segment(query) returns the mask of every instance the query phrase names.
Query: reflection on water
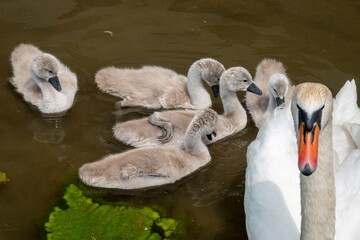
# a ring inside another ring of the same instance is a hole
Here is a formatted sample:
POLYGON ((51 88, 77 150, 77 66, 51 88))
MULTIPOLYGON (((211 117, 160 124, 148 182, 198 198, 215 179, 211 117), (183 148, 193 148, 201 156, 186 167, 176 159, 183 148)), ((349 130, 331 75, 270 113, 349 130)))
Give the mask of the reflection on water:
POLYGON ((233 198, 237 199, 243 196, 243 190, 244 184, 239 176, 244 176, 244 162, 239 162, 239 158, 245 157, 245 153, 248 142, 243 140, 243 136, 246 134, 247 130, 245 129, 235 136, 237 137, 231 137, 231 142, 229 142, 227 138, 211 146, 211 151, 216 152, 216 159, 213 160, 210 168, 202 170, 207 174, 201 174, 194 180, 186 183, 187 191, 192 194, 193 205, 196 207, 200 207, 211 206, 215 203, 223 201, 226 198, 233 198), (236 181, 237 185, 234 185, 234 181, 236 181), (237 153, 236 157, 233 153, 237 153))
MULTIPOLYGON (((125 0, 121 1, 111 0, 100 1, 68 0, 51 2, 20 0, 2 0, 0 4, 0 27, 2 31, 0 82, 0 169, 8 174, 10 181, 0 185, 0 239, 43 239, 42 225, 53 205, 61 196, 64 183, 76 182, 85 190, 90 188, 80 184, 77 175, 78 168, 85 163, 95 161, 109 154, 120 152, 131 148, 117 142, 113 136, 112 129, 116 122, 147 116, 149 112, 138 109, 115 109, 116 98, 100 93, 94 82, 94 74, 101 68, 111 65, 122 67, 140 67, 144 65, 159 65, 186 74, 191 63, 202 57, 213 57, 228 67, 242 65, 254 74, 256 65, 265 57, 273 57, 284 63, 291 79, 295 84, 306 81, 322 82, 336 93, 346 80, 354 78, 358 81, 360 74, 360 59, 357 55, 360 49, 360 4, 355 0, 333 1, 311 1, 291 2, 283 0, 270 1, 206 0, 137 1, 125 0), (77 101, 67 114, 58 119, 47 119, 26 104, 7 81, 11 74, 9 56, 14 47, 22 42, 29 42, 56 56, 77 74, 79 82, 77 101), (112 37, 103 31, 112 31, 112 37)), ((247 145, 255 138, 257 130, 250 119, 246 129, 240 133, 209 146, 212 157, 211 164, 183 181, 171 186, 124 195, 122 192, 92 189, 91 193, 98 199, 106 199, 110 201, 126 201, 153 206, 161 206, 168 216, 184 216, 187 224, 188 239, 247 239, 246 234, 243 200, 247 145)), ((214 110, 222 112, 221 99, 213 99, 214 110)), ((243 99, 244 95, 239 93, 239 98, 243 99)))
POLYGON ((61 125, 62 123, 62 118, 60 117, 49 117, 45 118, 39 117, 40 118, 34 120, 29 126, 29 129, 33 132, 33 136, 34 140, 35 140, 42 143, 50 143, 57 144, 61 143, 65 136, 65 132, 61 125))

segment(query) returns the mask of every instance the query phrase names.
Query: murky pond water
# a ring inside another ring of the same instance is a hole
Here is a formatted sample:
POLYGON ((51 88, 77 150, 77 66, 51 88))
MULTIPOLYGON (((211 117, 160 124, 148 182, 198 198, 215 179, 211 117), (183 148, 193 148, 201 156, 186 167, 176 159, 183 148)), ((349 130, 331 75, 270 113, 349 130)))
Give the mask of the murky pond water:
MULTIPOLYGON (((63 195, 64 185, 73 182, 78 183, 77 170, 84 163, 94 161, 107 154, 130 149, 116 141, 111 130, 116 121, 139 117, 143 114, 136 112, 122 116, 115 112, 114 104, 117 99, 98 92, 94 82, 94 73, 104 66, 137 67, 147 64, 164 66, 185 74, 191 63, 202 57, 212 57, 220 61, 227 67, 241 65, 253 73, 258 62, 264 57, 273 57, 284 63, 293 82, 315 81, 325 83, 335 94, 346 80, 354 78, 358 81, 360 76, 360 4, 357 0, 335 1, 312 1, 292 2, 284 0, 268 1, 173 0, 169 1, 98 1, 70 0, 56 1, 0 0, 0 13, 1 46, 0 51, 0 133, 0 171, 6 172, 11 181, 0 185, 0 239, 44 239, 42 226, 55 202, 63 195), (9 56, 13 48, 21 42, 32 43, 57 56, 78 75, 79 87, 76 104, 65 116, 59 119, 46 118, 26 104, 7 81, 11 74, 9 56), (112 31, 112 36, 104 31, 112 31)), ((184 216, 187 223, 187 239, 247 239, 243 203, 247 145, 256 137, 257 130, 250 121, 245 131, 208 147, 213 159, 210 165, 175 186, 137 194, 131 198, 116 191, 97 194, 112 201, 126 201, 164 207, 168 216, 184 216)), ((214 109, 222 111, 220 99, 214 99, 214 109)))

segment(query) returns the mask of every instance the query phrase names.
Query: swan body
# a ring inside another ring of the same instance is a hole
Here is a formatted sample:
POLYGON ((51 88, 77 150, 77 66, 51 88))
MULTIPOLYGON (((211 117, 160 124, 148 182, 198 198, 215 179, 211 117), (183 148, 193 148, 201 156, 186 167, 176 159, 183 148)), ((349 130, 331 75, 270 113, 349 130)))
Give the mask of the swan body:
POLYGON ((288 101, 291 101, 292 91, 293 87, 292 87, 291 83, 286 74, 286 70, 282 63, 277 61, 273 59, 263 59, 258 65, 256 69, 256 73, 254 79, 254 83, 261 89, 263 93, 260 97, 252 94, 246 93, 246 106, 256 126, 259 128, 270 115, 273 110, 277 107, 283 104, 288 101))
POLYGON ((215 97, 218 93, 218 87, 220 76, 225 69, 223 65, 214 59, 208 58, 204 58, 195 62, 190 66, 187 77, 178 74, 172 70, 157 66, 145 66, 139 69, 120 68, 110 67, 103 68, 96 73, 95 80, 99 89, 104 92, 123 99, 117 105, 124 107, 142 107, 150 109, 172 109, 179 108, 200 109, 210 107, 212 103, 210 96, 203 85, 203 81, 213 88, 215 97))
MULTIPOLYGON (((360 223, 360 196, 359 192, 360 186, 360 177, 359 173, 360 169, 360 149, 358 148, 351 151, 349 155, 344 159, 337 172, 335 181, 336 185, 336 228, 335 239, 344 240, 355 240, 360 238, 359 230, 358 227, 360 223)), ((356 128, 360 127, 358 125, 356 128)))
POLYGON ((270 115, 267 121, 260 128, 256 138, 248 147, 244 202, 246 221, 246 227, 249 240, 264 240, 293 239, 299 239, 300 221, 300 191, 299 186, 300 182, 296 159, 297 155, 296 139, 292 116, 290 110, 289 102, 287 102, 286 107, 281 109, 277 107, 270 115))
POLYGON ((11 84, 15 87, 16 91, 23 95, 24 99, 34 105, 43 113, 47 114, 64 112, 70 108, 73 104, 76 93, 78 89, 77 82, 77 77, 69 68, 64 65, 54 56, 50 54, 42 52, 40 49, 30 44, 19 44, 13 51, 10 58, 13 70, 13 76, 10 80, 11 84))
MULTIPOLYGON (((180 144, 184 138, 186 128, 197 112, 194 110, 179 110, 175 111, 171 111, 155 112, 147 118, 139 119, 116 124, 113 129, 114 134, 117 139, 126 144, 136 147, 168 145, 180 144)), ((252 82, 251 74, 244 68, 240 67, 231 67, 222 74, 220 82, 220 93, 224 108, 224 114, 220 115, 216 126, 217 131, 217 136, 210 140, 205 138, 203 140, 207 145, 241 130, 246 126, 247 120, 246 112, 240 103, 236 95, 236 91, 252 91, 258 94, 262 93, 252 82)))
POLYGON ((351 80, 346 82, 335 97, 333 105, 333 139, 335 168, 338 168, 350 152, 358 148, 354 139, 349 135, 349 131, 346 130, 346 125, 356 124, 360 124, 360 113, 359 108, 357 104, 357 90, 355 80, 351 80))
MULTIPOLYGON (((357 148, 359 149, 360 147, 360 125, 356 123, 345 123, 344 125, 347 131, 350 135, 352 139, 355 143, 357 148)), ((355 150, 354 148, 353 150, 355 150)))
MULTIPOLYGON (((338 102, 348 101, 348 105, 341 105, 345 108, 350 105, 356 104, 356 99, 352 98, 350 93, 352 89, 347 87, 352 82, 347 82, 333 101, 330 89, 321 84, 307 83, 300 84, 296 87, 291 106, 292 112, 292 118, 286 118, 272 117, 260 128, 257 138, 249 147, 247 155, 248 166, 246 171, 245 200, 246 223, 249 239, 319 239, 354 240, 360 238, 358 227, 360 223, 360 179, 359 175, 360 167, 360 149, 351 150, 337 169, 334 165, 333 152, 328 150, 334 147, 332 139, 336 137, 333 127, 333 117, 339 109, 332 109, 341 94, 345 98, 338 102), (304 148, 302 143, 306 143, 310 140, 314 143, 308 148, 304 148), (299 180, 299 174, 295 172, 296 167, 300 169, 302 173, 299 180), (318 150, 312 150, 316 145, 318 141, 318 150), (277 129, 280 125, 282 130, 277 129), (297 142, 293 143, 296 137, 297 142)), ((360 126, 355 123, 344 123, 344 129, 354 142, 358 141, 360 126)), ((346 112, 346 108, 341 111, 346 112)))
POLYGON ((194 172, 209 163, 211 159, 210 154, 206 146, 201 139, 202 137, 213 133, 217 119, 217 113, 210 109, 205 109, 198 112, 189 125, 186 131, 186 135, 181 146, 168 146, 141 148, 135 149, 122 153, 108 156, 99 161, 83 165, 79 170, 79 175, 82 181, 91 186, 107 188, 132 189, 151 187, 175 182, 194 172))

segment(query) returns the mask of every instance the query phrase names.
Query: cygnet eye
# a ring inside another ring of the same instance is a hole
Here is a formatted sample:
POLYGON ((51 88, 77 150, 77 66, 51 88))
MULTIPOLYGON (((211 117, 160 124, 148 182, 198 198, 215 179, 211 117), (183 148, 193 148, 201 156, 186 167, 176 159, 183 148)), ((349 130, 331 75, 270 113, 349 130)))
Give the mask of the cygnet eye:
POLYGON ((249 80, 245 79, 242 81, 246 82, 249 80))
POLYGON ((49 73, 53 73, 53 71, 52 70, 48 70, 49 73))

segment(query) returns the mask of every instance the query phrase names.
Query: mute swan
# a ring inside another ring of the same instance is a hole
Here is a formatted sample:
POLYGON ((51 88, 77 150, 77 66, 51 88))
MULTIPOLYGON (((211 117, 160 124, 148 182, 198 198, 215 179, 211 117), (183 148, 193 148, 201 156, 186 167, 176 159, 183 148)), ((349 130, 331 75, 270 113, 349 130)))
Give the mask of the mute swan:
POLYGON ((256 96, 252 94, 246 93, 246 106, 256 126, 259 128, 269 116, 274 109, 278 106, 282 105, 286 101, 291 101, 292 89, 291 83, 286 74, 286 71, 282 63, 277 61, 273 59, 263 59, 258 65, 256 69, 256 73, 254 79, 254 83, 262 90, 263 94, 260 96, 256 96))
POLYGON ((246 220, 246 227, 249 240, 262 240, 299 239, 300 221, 300 182, 296 159, 297 150, 296 145, 296 140, 293 120, 290 109, 291 103, 287 102, 284 108, 276 108, 260 128, 256 138, 248 147, 247 154, 247 163, 245 184, 244 205, 246 220))
MULTIPOLYGON (((193 110, 178 110, 176 111, 171 111, 155 112, 147 118, 139 119, 116 124, 113 129, 115 137, 120 141, 135 147, 154 146, 168 144, 180 144, 183 140, 186 127, 197 112, 193 110)), ((224 114, 220 115, 216 127, 218 135, 210 140, 204 139, 205 144, 209 144, 241 130, 245 127, 247 120, 246 112, 239 101, 236 94, 237 91, 249 91, 258 94, 262 93, 253 82, 250 74, 244 67, 233 67, 226 70, 222 75, 220 79, 220 93, 224 108, 224 114)))
POLYGON ((55 56, 43 52, 36 47, 30 44, 19 44, 13 51, 11 55, 11 62, 13 69, 13 77, 9 80, 15 87, 17 92, 23 95, 24 99, 37 107, 41 112, 46 114, 63 112, 69 109, 73 104, 75 95, 78 89, 77 82, 77 76, 58 60, 55 56))
MULTIPOLYGON (((360 150, 356 149, 350 152, 337 171, 334 170, 332 138, 337 137, 332 133, 333 123, 333 100, 330 90, 322 84, 304 83, 296 87, 292 103, 292 111, 296 132, 292 126, 293 120, 289 117, 289 113, 286 108, 282 115, 288 115, 287 120, 279 121, 276 116, 271 118, 260 130, 256 140, 249 147, 247 156, 248 164, 246 175, 245 201, 246 223, 249 239, 300 239, 333 239, 344 240, 360 239, 358 228, 360 221, 360 177, 358 173, 360 169, 360 150), (298 173, 294 173, 297 164, 301 171, 300 188, 298 173), (294 141, 296 137, 299 145, 299 156, 296 151, 297 147, 294 141), (273 181, 274 177, 281 180, 279 182, 273 181), (282 131, 276 131, 277 127, 282 131), (281 148, 275 148, 280 144, 281 148), (301 201, 298 199, 301 194, 301 201), (289 194, 292 190, 293 194, 289 194)), ((352 135, 356 136, 356 124, 352 124, 350 130, 352 135)), ((341 91, 346 89, 346 84, 341 91)), ((351 96, 349 93, 344 96, 351 96)))
POLYGON ((162 108, 166 109, 181 108, 200 109, 210 107, 212 103, 210 96, 204 87, 202 81, 206 82, 212 89, 215 97, 219 94, 219 80, 221 75, 225 69, 223 65, 214 59, 208 58, 204 58, 195 62, 190 66, 187 77, 180 75, 173 71, 168 69, 156 66, 145 66, 139 69, 123 69, 112 67, 107 67, 98 71, 95 76, 95 80, 100 90, 107 93, 123 99, 117 103, 117 106, 126 107, 131 107, 140 106, 151 109, 158 109, 162 108))
POLYGON ((210 109, 203 109, 198 112, 189 125, 187 129, 185 138, 181 146, 166 146, 134 149, 123 153, 108 156, 99 161, 83 165, 79 170, 79 174, 82 181, 87 184, 92 186, 108 188, 133 189, 155 186, 172 183, 190 174, 209 163, 211 159, 210 154, 206 146, 201 139, 203 136, 213 134, 216 122, 218 118, 216 112, 210 109))

